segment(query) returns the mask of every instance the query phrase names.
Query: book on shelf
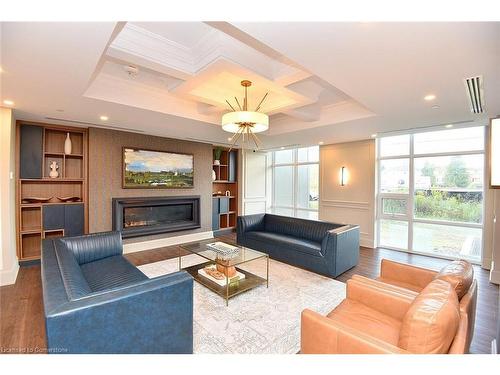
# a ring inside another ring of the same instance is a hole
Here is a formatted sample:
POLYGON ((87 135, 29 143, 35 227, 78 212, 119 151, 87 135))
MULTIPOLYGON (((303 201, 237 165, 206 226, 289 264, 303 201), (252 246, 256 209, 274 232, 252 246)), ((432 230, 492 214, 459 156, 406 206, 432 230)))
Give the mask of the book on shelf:
MULTIPOLYGON (((202 268, 198 270, 198 274, 212 281, 221 286, 226 286, 226 277, 220 280, 210 275, 202 268)), ((242 272, 237 271, 235 276, 231 277, 228 280, 230 285, 231 284, 241 280, 245 279, 245 274, 241 273, 242 272)), ((212 267, 215 268, 215 266, 212 267)))

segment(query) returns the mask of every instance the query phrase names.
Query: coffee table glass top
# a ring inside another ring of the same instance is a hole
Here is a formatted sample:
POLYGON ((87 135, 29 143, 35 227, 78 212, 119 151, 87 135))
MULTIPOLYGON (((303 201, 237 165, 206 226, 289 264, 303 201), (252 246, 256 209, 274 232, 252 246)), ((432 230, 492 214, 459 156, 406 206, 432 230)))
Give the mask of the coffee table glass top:
MULTIPOLYGON (((224 257, 224 266, 234 266, 242 264, 250 261, 269 256, 266 254, 246 247, 230 244, 239 248, 239 252, 228 257, 224 257)), ((213 250, 207 247, 207 243, 208 244, 220 241, 216 239, 210 239, 199 242, 190 244, 186 244, 180 245, 181 248, 204 258, 211 261, 217 262, 221 261, 221 256, 213 250)))

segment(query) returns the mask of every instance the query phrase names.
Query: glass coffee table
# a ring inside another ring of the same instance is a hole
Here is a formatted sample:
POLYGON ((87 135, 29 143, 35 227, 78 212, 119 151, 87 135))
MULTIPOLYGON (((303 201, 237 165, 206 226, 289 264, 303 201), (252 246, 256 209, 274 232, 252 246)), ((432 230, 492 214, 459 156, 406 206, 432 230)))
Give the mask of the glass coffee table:
POLYGON ((195 243, 180 245, 179 254, 179 270, 186 270, 198 282, 211 290, 225 299, 227 305, 230 298, 264 284, 269 287, 269 255, 249 248, 237 245, 227 244, 238 248, 237 252, 230 256, 222 256, 215 251, 206 246, 215 242, 222 242, 215 239, 211 239, 195 243), (265 261, 265 269, 266 274, 265 278, 238 267, 246 263, 259 261, 260 260, 265 261), (184 267, 182 265, 182 257, 194 254, 202 258, 202 263, 184 267), (213 269, 219 270, 219 274, 215 273, 220 279, 216 279, 212 277, 213 269), (206 269, 211 273, 207 275, 206 269), (181 250, 185 250, 184 254, 181 250))

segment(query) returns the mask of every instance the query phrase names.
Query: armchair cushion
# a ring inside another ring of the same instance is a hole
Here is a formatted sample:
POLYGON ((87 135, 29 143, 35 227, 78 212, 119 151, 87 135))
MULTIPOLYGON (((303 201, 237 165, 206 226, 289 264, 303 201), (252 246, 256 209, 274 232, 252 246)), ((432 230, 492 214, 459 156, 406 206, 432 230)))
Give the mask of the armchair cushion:
POLYGON ((398 344, 399 332, 401 325, 401 321, 380 312, 354 300, 346 299, 326 316, 337 322, 373 337, 395 346, 398 344))
POLYGON ((116 288, 141 282, 149 278, 141 272, 141 271, 130 263, 127 259, 122 256, 114 256, 84 264, 81 267, 82 272, 86 279, 92 291, 92 292, 96 292, 116 288))
POLYGON ((435 279, 443 280, 451 284, 453 288, 454 288, 459 300, 466 294, 470 287, 472 283, 473 279, 473 269, 472 265, 468 262, 464 260, 456 260, 447 265, 441 269, 439 273, 435 277, 435 279))
POLYGON ((447 353, 458 329, 460 319, 458 298, 454 289, 449 283, 441 280, 434 280, 417 296, 404 317, 400 332, 398 346, 410 352, 427 354, 438 353, 442 354, 447 353))

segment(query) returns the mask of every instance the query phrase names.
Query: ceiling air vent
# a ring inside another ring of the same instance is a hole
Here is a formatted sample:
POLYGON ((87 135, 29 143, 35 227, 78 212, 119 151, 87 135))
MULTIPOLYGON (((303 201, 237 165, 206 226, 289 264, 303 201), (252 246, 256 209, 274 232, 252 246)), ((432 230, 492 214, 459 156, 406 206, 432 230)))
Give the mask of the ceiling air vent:
POLYGON ((472 113, 483 113, 484 102, 483 85, 483 76, 477 76, 476 77, 472 77, 464 79, 466 90, 469 100, 470 108, 472 113))

